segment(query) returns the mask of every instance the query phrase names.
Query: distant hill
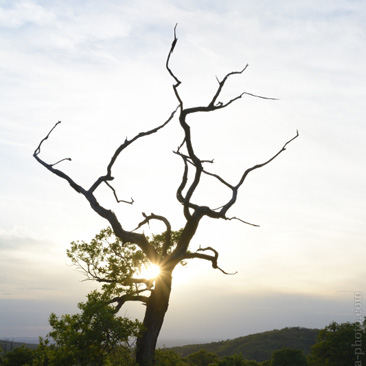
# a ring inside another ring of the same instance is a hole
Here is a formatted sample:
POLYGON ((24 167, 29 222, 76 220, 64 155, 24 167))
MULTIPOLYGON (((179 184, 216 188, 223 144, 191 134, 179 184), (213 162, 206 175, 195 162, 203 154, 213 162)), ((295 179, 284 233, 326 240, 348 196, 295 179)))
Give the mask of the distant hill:
POLYGON ((215 353, 221 357, 237 354, 242 354, 244 359, 253 360, 260 362, 270 359, 273 351, 278 350, 285 347, 299 349, 303 350, 305 354, 309 354, 311 348, 316 342, 319 331, 319 329, 310 329, 298 327, 279 329, 250 335, 230 340, 215 342, 204 344, 197 344, 168 348, 184 356, 185 356, 203 349, 215 353))
MULTIPOLYGON (((298 327, 279 329, 250 335, 229 340, 222 341, 203 344, 195 344, 183 346, 167 348, 176 352, 183 356, 185 356, 203 349, 215 353, 220 357, 238 354, 242 354, 243 358, 249 360, 254 360, 261 362, 270 359, 273 351, 278 350, 285 347, 299 349, 303 350, 305 354, 309 354, 311 348, 316 342, 319 331, 319 329, 310 329, 298 327)), ((15 348, 23 345, 26 347, 34 349, 39 345, 35 344, 9 340, 0 340, 0 345, 3 351, 10 351, 15 348)))
POLYGON ((15 341, 11 339, 0 339, 0 345, 1 349, 3 352, 7 352, 11 351, 15 348, 17 348, 23 346, 23 345, 28 348, 35 349, 38 347, 38 344, 15 341))

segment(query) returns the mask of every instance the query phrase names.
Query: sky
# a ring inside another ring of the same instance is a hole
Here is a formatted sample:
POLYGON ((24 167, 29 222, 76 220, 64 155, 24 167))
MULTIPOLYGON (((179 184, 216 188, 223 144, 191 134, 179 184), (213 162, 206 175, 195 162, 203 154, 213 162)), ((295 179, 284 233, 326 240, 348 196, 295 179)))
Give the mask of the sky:
MULTIPOLYGON (((249 64, 244 74, 230 78, 222 95, 223 102, 245 92, 279 99, 275 101, 246 96, 223 110, 190 118, 193 142, 200 157, 215 160, 210 170, 235 183, 244 170, 273 156, 298 130, 300 136, 271 164, 250 174, 229 214, 261 226, 256 228, 237 221, 203 221, 191 245, 191 251, 206 245, 219 250, 219 266, 236 276, 226 276, 212 268, 208 262, 194 260, 175 271, 170 305, 160 337, 160 346, 228 339, 268 330, 294 326, 320 328, 332 322, 356 321, 354 293, 365 293, 366 224, 366 132, 365 115, 366 79, 366 3, 362 0, 282 1, 216 0, 178 1, 165 0, 145 1, 0 1, 0 209, 0 338, 45 336, 49 332, 48 318, 52 311, 58 315, 77 312, 77 305, 96 285, 86 281, 65 256, 72 240, 89 240, 107 225, 66 182, 51 174, 32 158, 33 151, 57 121, 62 121, 42 147, 41 157, 50 162, 72 157, 58 166, 82 186, 89 187, 98 176, 103 175, 110 158, 120 143, 165 121, 178 104, 172 89, 173 81, 164 67, 177 22, 178 43, 171 59, 171 67, 182 82, 180 92, 186 106, 206 105, 215 93, 218 79, 249 64)), ((181 143, 182 134, 175 119, 163 130, 132 145, 116 163, 114 185, 120 197, 135 200, 134 206, 115 203, 110 191, 101 189, 97 196, 101 203, 115 211, 126 229, 134 229, 145 211, 166 216, 177 231, 184 223, 182 209, 174 196, 182 175, 181 160, 171 152, 181 143)), ((228 198, 228 191, 206 178, 197 199, 208 205, 219 206, 228 198)), ((144 307, 134 305, 122 310, 121 315, 140 318, 144 307)), ((147 235, 160 232, 163 228, 153 226, 144 230, 147 235)))

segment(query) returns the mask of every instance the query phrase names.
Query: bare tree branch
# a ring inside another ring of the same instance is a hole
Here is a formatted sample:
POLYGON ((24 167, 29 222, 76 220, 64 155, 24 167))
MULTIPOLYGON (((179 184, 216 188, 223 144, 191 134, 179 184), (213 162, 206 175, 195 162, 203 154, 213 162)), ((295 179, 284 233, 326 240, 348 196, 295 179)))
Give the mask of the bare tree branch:
POLYGON ((180 149, 184 146, 185 142, 185 138, 184 138, 181 144, 178 146, 177 151, 178 152, 180 152, 180 149))
POLYGON ((118 312, 125 303, 129 301, 138 301, 143 303, 146 304, 148 303, 149 297, 140 295, 127 294, 117 297, 114 298, 108 301, 108 304, 118 303, 114 310, 114 313, 118 313, 118 312))
MULTIPOLYGON (((262 167, 268 164, 272 161, 284 151, 286 150, 287 145, 299 136, 298 130, 296 131, 296 135, 285 143, 281 149, 277 153, 264 163, 258 164, 246 170, 242 176, 238 184, 234 186, 226 181, 218 175, 207 171, 202 167, 201 172, 205 174, 213 177, 232 190, 232 196, 230 200, 225 204, 218 208, 214 209, 210 209, 206 207, 205 214, 210 217, 215 218, 222 218, 226 220, 238 220, 244 223, 253 226, 258 227, 260 226, 256 224, 252 224, 237 217, 229 218, 225 217, 228 210, 236 201, 239 189, 242 184, 249 173, 254 170, 262 167), (219 209, 222 210, 218 213, 214 212, 219 209)), ((181 156, 187 165, 187 162, 194 165, 188 157, 181 153, 175 152, 177 154, 181 156)), ((189 202, 188 207, 193 208, 198 207, 189 202)), ((186 167, 184 176, 188 176, 188 172, 186 167)), ((180 192, 184 189, 184 184, 180 192)))
POLYGON ((76 192, 81 193, 85 192, 85 191, 82 187, 77 184, 67 175, 61 171, 53 168, 53 165, 49 164, 48 164, 39 157, 40 151, 41 153, 41 148, 44 141, 48 139, 50 135, 53 131, 61 122, 62 121, 58 121, 54 126, 48 133, 45 138, 43 138, 35 151, 34 150, 33 156, 39 163, 45 167, 50 171, 56 175, 66 180, 70 185, 76 192))
MULTIPOLYGON (((81 186, 76 183, 73 179, 63 172, 55 168, 51 165, 42 160, 39 156, 43 142, 48 139, 50 135, 60 122, 59 120, 55 125, 41 141, 37 148, 34 152, 33 157, 48 170, 54 174, 66 180, 75 191, 82 194, 89 202, 93 210, 109 222, 116 236, 125 242, 129 242, 137 244, 146 255, 153 263, 158 262, 159 255, 155 249, 151 246, 146 237, 142 234, 125 231, 119 221, 115 213, 101 206, 93 194, 93 192, 100 183, 104 181, 114 179, 110 176, 102 177, 97 180, 98 184, 92 186, 92 190, 86 190, 81 186)), ((120 146, 124 147, 119 149, 118 148, 110 163, 114 162, 117 157, 122 150, 134 141, 141 137, 149 135, 156 132, 167 124, 173 117, 176 111, 176 109, 165 123, 147 132, 141 133, 129 141, 126 139, 127 143, 120 146)))
POLYGON ((283 152, 286 150, 287 145, 297 138, 299 135, 298 131, 296 131, 296 135, 285 143, 283 146, 277 153, 264 163, 258 164, 252 167, 247 169, 243 174, 240 180, 237 185, 233 187, 232 193, 232 197, 228 203, 223 206, 220 212, 224 215, 225 215, 229 208, 236 202, 238 191, 241 185, 242 185, 249 173, 268 164, 281 154, 283 152))
POLYGON ((183 103, 180 97, 178 92, 178 88, 181 83, 181 82, 174 74, 169 66, 170 59, 173 52, 177 43, 176 30, 178 24, 176 24, 174 28, 174 39, 171 46, 166 62, 166 68, 169 73, 175 81, 175 84, 173 85, 173 89, 177 99, 182 110, 183 106, 183 103))
POLYGON ((262 96, 247 92, 243 92, 241 95, 241 96, 246 95, 266 100, 275 100, 273 101, 279 100, 278 98, 268 97, 262 96))
MULTIPOLYGON (((178 150, 177 151, 173 151, 173 153, 178 155, 185 159, 187 159, 188 162, 194 166, 194 162, 192 161, 191 161, 190 157, 182 153, 178 150)), ((201 163, 208 163, 212 164, 214 163, 214 159, 209 160, 207 159, 205 160, 200 160, 201 163)))
POLYGON ((96 276, 95 275, 93 279, 100 283, 119 284, 123 286, 129 286, 135 284, 145 284, 146 288, 141 289, 140 292, 143 292, 148 290, 152 288, 154 280, 153 279, 137 278, 130 277, 122 279, 113 279, 103 278, 96 276))
POLYGON ((218 269, 219 270, 226 275, 234 275, 238 272, 233 273, 229 273, 220 268, 217 263, 218 259, 218 255, 219 255, 217 251, 211 247, 207 247, 205 248, 200 248, 194 253, 186 253, 186 254, 183 259, 193 259, 195 258, 207 260, 211 262, 214 269, 218 269), (209 250, 213 252, 214 256, 209 255, 200 253, 197 252, 202 251, 206 251, 209 250))
POLYGON ((114 179, 112 176, 112 168, 116 160, 122 151, 135 141, 142 137, 150 135, 157 132, 168 124, 173 118, 175 114, 179 107, 177 107, 171 114, 167 120, 162 124, 150 130, 145 132, 141 132, 133 138, 131 140, 125 139, 124 143, 119 146, 116 150, 112 157, 110 162, 107 167, 107 175, 99 177, 89 189, 88 191, 92 194, 95 190, 103 182, 109 181, 114 179))
MULTIPOLYGON (((183 191, 187 183, 188 179, 188 167, 187 160, 186 158, 182 156, 183 161, 184 165, 184 170, 181 183, 178 188, 177 191, 176 196, 178 200, 181 204, 184 204, 185 200, 185 199, 183 195, 183 191)), ((185 216, 187 220, 189 217, 185 216)))
POLYGON ((168 233, 169 232, 170 234, 171 230, 171 225, 168 220, 164 217, 162 216, 156 215, 152 213, 149 216, 144 213, 142 213, 144 220, 138 224, 138 226, 132 231, 136 231, 137 230, 144 225, 150 222, 150 220, 157 220, 162 221, 165 225, 168 233))
POLYGON ((233 220, 237 220, 245 224, 256 227, 260 227, 261 226, 257 224, 253 224, 248 222, 236 217, 230 217, 232 218, 227 218, 225 219, 230 221, 233 220))
POLYGON ((33 155, 37 155, 40 154, 41 151, 41 147, 44 141, 48 139, 50 135, 57 126, 58 125, 62 122, 60 121, 59 120, 49 132, 46 136, 46 137, 41 140, 33 155))
POLYGON ((235 75, 241 74, 246 70, 249 65, 247 64, 241 71, 237 71, 231 72, 226 75, 221 82, 217 79, 219 84, 219 86, 214 96, 209 104, 210 107, 215 107, 215 105, 216 101, 220 94, 227 80, 230 76, 235 75))
POLYGON ((130 204, 132 205, 134 202, 133 198, 132 197, 130 201, 123 200, 119 200, 117 196, 117 194, 114 188, 106 181, 105 182, 105 183, 112 191, 117 202, 118 203, 122 203, 120 202, 130 204))
POLYGON ((209 112, 224 108, 225 108, 237 100, 242 98, 245 95, 267 100, 279 100, 276 98, 262 96, 247 92, 243 92, 239 95, 231 99, 225 103, 220 102, 216 102, 222 91, 226 83, 230 76, 235 75, 240 75, 246 70, 249 65, 248 64, 240 71, 234 71, 229 73, 225 76, 221 82, 216 78, 219 84, 219 86, 215 94, 210 102, 207 106, 202 106, 185 109, 187 115, 192 113, 203 112, 209 112))
POLYGON ((262 167, 268 164, 272 161, 283 152, 286 150, 286 146, 298 137, 299 135, 298 131, 296 131, 296 135, 285 143, 283 146, 275 155, 265 162, 260 164, 258 164, 246 170, 243 175, 236 187, 237 188, 239 188, 243 183, 245 179, 250 172, 254 170, 262 167))
POLYGON ((72 160, 71 158, 66 158, 62 159, 53 164, 50 164, 51 168, 52 167, 62 162, 63 161, 67 161, 65 160, 69 161, 73 161, 72 160))
POLYGON ((213 177, 220 181, 221 183, 225 185, 231 189, 235 188, 234 187, 223 179, 219 175, 211 173, 203 169, 202 173, 203 172, 205 174, 213 177))
MULTIPOLYGON (((218 80, 219 85, 210 103, 206 106, 201 106, 183 109, 183 103, 177 91, 181 81, 175 75, 169 66, 169 62, 177 41, 176 34, 176 26, 174 32, 174 40, 167 58, 166 68, 175 81, 173 87, 181 108, 180 112, 179 121, 184 131, 184 140, 175 153, 182 157, 184 164, 184 170, 181 183, 177 190, 177 198, 179 202, 183 204, 185 217, 188 221, 191 216, 190 209, 201 209, 203 207, 193 204, 191 200, 200 182, 201 174, 204 173, 217 179, 233 191, 232 199, 237 197, 237 189, 217 174, 214 174, 204 170, 202 164, 206 162, 213 162, 213 160, 203 160, 198 158, 194 151, 192 143, 190 127, 186 121, 186 117, 190 114, 200 112, 208 112, 224 108, 245 95, 271 100, 277 100, 274 98, 270 98, 261 96, 246 92, 243 93, 225 103, 217 101, 228 79, 234 75, 240 75, 247 69, 248 64, 241 70, 228 73, 221 81, 218 80), (188 179, 188 163, 192 164, 195 169, 194 177, 187 190, 184 197, 183 190, 187 187, 188 179), (180 149, 185 145, 188 155, 182 153, 180 149)), ((226 211, 220 214, 206 207, 204 209, 206 215, 213 218, 225 218, 226 211)), ((222 206, 226 207, 227 205, 222 206)))
POLYGON ((167 220, 164 216, 156 215, 152 212, 148 217, 145 213, 141 213, 145 219, 141 222, 138 225, 133 231, 137 230, 144 225, 150 222, 150 220, 156 220, 161 221, 165 224, 166 228, 165 235, 165 240, 162 249, 162 257, 166 257, 167 251, 171 244, 171 234, 172 230, 171 225, 168 219, 167 220))

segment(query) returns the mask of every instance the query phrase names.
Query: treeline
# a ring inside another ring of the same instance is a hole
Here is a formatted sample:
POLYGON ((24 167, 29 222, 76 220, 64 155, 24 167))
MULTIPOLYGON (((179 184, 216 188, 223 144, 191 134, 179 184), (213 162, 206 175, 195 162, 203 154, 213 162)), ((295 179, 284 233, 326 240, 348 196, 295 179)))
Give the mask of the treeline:
MULTIPOLYGON (((224 355, 204 349, 185 355, 173 349, 160 349, 155 352, 155 366, 282 366, 286 365, 307 366, 322 366, 326 365, 339 366, 350 365, 361 366, 366 364, 366 318, 363 323, 359 322, 341 324, 334 322, 319 331, 315 343, 310 347, 310 351, 307 355, 304 350, 288 347, 274 350, 267 360, 261 361, 246 358, 241 352, 228 355, 224 355)), ((135 366, 133 347, 126 347, 118 344, 107 351, 104 344, 84 343, 82 350, 70 343, 63 346, 59 343, 51 344, 41 338, 37 350, 24 347, 16 348, 9 352, 2 353, 0 360, 0 365, 7 366, 106 366, 114 365, 135 366)), ((293 340, 303 344, 308 342, 308 336, 303 336, 313 330, 301 328, 286 328, 280 331, 276 330, 241 338, 248 345, 251 341, 253 345, 263 336, 271 347, 282 338, 286 339, 289 333, 301 337, 293 340)), ((217 349, 228 351, 227 347, 221 348, 217 345, 227 345, 231 342, 239 342, 239 338, 231 341, 215 342, 217 349)), ((76 336, 64 321, 65 327, 63 336, 67 337, 76 336)), ((179 347, 178 349, 187 349, 187 347, 179 347)), ((66 319, 60 318, 60 322, 66 319)))
POLYGON ((310 329, 298 327, 292 327, 279 330, 274 330, 250 335, 229 340, 204 344, 196 344, 169 348, 183 356, 187 356, 202 349, 215 353, 220 357, 229 356, 237 354, 241 354, 244 359, 253 360, 260 362, 270 359, 273 352, 283 348, 289 348, 302 350, 307 355, 311 352, 311 347, 315 344, 319 333, 319 329, 310 329))
POLYGON ((240 354, 235 354, 233 355, 220 357, 215 353, 202 349, 185 357, 182 357, 174 351, 170 350, 156 350, 156 365, 159 366, 236 366, 282 366, 286 365, 307 366, 307 359, 302 350, 299 350, 287 348, 283 348, 283 349, 273 352, 271 359, 262 362, 258 362, 255 360, 247 360, 240 354))

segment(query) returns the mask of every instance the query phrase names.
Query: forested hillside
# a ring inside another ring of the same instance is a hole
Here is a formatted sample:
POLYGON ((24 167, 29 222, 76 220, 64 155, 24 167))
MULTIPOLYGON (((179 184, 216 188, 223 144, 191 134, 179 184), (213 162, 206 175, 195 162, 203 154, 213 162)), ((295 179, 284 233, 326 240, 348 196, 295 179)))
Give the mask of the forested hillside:
POLYGON ((199 350, 204 349, 210 352, 216 353, 220 357, 238 354, 242 354, 244 359, 253 360, 260 362, 270 359, 273 351, 283 348, 293 348, 303 350, 305 354, 309 354, 311 346, 316 343, 316 339, 319 333, 319 329, 311 329, 297 327, 285 328, 281 330, 275 330, 259 333, 237 338, 232 340, 228 340, 203 344, 196 344, 170 348, 184 357, 199 350))

